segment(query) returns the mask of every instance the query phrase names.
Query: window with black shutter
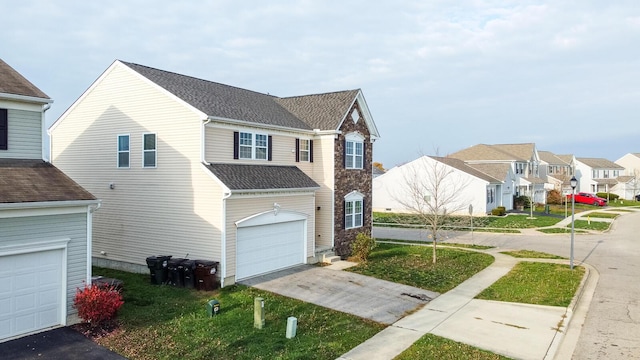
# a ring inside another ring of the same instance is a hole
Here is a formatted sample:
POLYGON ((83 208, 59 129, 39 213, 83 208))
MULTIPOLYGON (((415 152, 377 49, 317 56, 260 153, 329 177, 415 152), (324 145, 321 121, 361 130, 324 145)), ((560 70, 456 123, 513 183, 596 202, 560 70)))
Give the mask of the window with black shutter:
POLYGON ((6 109, 0 109, 0 150, 8 150, 8 110, 6 109))

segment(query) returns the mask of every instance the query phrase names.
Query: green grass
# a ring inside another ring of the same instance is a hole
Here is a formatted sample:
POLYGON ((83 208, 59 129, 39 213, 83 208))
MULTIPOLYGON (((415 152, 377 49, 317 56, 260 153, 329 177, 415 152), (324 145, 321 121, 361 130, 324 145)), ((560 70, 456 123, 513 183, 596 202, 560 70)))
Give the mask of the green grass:
POLYGON ((427 334, 414 343, 411 347, 396 357, 395 360, 435 359, 439 359, 462 360, 466 359, 473 360, 508 360, 509 358, 476 348, 472 346, 444 338, 431 334, 427 334))
MULTIPOLYGON (((571 232, 570 228, 548 228, 544 229, 537 229, 537 231, 544 233, 552 234, 556 234, 560 233, 567 234, 571 232)), ((588 232, 582 230, 576 229, 574 229, 575 233, 581 234, 588 233, 588 232)))
POLYGON ((587 215, 588 217, 597 218, 606 218, 611 219, 615 218, 619 216, 620 215, 615 213, 597 212, 593 212, 587 215))
MULTIPOLYGON (((574 223, 574 228, 577 229, 591 230, 604 231, 608 229, 609 229, 610 223, 606 222, 591 221, 583 220, 575 220, 574 223)), ((566 226, 570 229, 571 225, 572 224, 570 224, 566 226)))
POLYGON ((212 292, 200 292, 188 289, 149 285, 149 275, 135 274, 105 269, 94 269, 94 274, 117 278, 124 281, 124 304, 118 315, 120 329, 109 336, 101 338, 97 342, 131 359, 330 359, 334 359, 361 343, 383 329, 382 325, 350 315, 259 290, 242 286, 234 286, 212 292), (263 297, 265 301, 265 327, 260 330, 253 328, 253 303, 255 297, 263 297), (286 320, 290 316, 295 316, 298 321, 297 336, 292 339, 285 339, 286 320), (206 302, 214 298, 220 301, 221 313, 211 318, 206 315, 206 302))
MULTIPOLYGON (((494 248, 493 246, 481 245, 466 244, 443 242, 438 242, 438 244, 451 247, 457 247, 473 249, 481 250, 485 250, 494 248)), ((431 244, 431 242, 422 241, 418 240, 405 240, 391 239, 377 238, 376 241, 382 243, 387 242, 405 244, 416 244, 420 245, 431 244)))
POLYGON ((566 259, 566 258, 559 256, 551 254, 540 252, 528 250, 518 250, 516 251, 512 251, 500 252, 503 254, 509 255, 513 257, 520 258, 530 258, 551 259, 566 259))
POLYGON ((559 306, 565 307, 569 305, 584 275, 585 270, 581 267, 574 267, 573 272, 568 265, 546 263, 520 262, 509 273, 479 294, 476 298, 480 299, 534 304, 538 305, 559 306))
POLYGON ((495 260, 491 255, 458 249, 438 248, 437 253, 437 264, 432 264, 432 246, 426 246, 386 244, 380 243, 373 251, 368 261, 346 270, 365 275, 441 293, 448 291, 491 264, 495 260))

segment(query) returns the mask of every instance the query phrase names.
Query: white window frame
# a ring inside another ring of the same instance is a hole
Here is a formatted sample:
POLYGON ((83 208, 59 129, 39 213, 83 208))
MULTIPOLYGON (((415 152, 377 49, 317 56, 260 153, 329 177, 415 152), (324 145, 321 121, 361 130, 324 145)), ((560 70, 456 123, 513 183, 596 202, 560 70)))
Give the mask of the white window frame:
POLYGON ((240 131, 238 137, 238 158, 248 160, 268 160, 269 148, 269 135, 262 133, 258 133, 246 132, 240 131), (251 157, 243 156, 243 148, 250 149, 251 157), (243 144, 243 134, 249 135, 248 139, 245 135, 245 139, 249 140, 251 142, 248 144, 243 144), (260 149, 264 149, 264 157, 257 157, 258 151, 260 149), (264 137, 264 146, 258 144, 259 137, 264 137))
POLYGON ((363 169, 364 163, 364 143, 365 137, 358 133, 350 133, 345 136, 345 147, 344 151, 345 161, 345 169, 363 169), (360 151, 360 154, 358 154, 358 147, 360 151))
POLYGON ((118 136, 117 134, 116 145, 116 164, 117 168, 124 169, 129 169, 131 165, 131 139, 130 134, 119 134, 118 136), (120 139, 122 137, 126 137, 127 139, 128 150, 121 150, 120 147, 120 139), (120 155, 126 153, 127 155, 128 162, 127 166, 121 166, 120 161, 120 155))
POLYGON ((145 168, 157 168, 157 146, 158 140, 157 133, 143 133, 142 136, 142 167, 145 168), (145 148, 146 144, 145 137, 148 135, 153 135, 154 137, 154 148, 152 149, 147 149, 145 148), (145 159, 147 154, 148 154, 153 152, 154 156, 154 161, 153 166, 149 166, 145 164, 145 159))
POLYGON ((310 139, 299 139, 299 161, 302 162, 310 162, 310 139))
POLYGON ((345 196, 344 201, 344 210, 345 208, 344 219, 345 229, 349 229, 358 228, 362 227, 364 223, 364 194, 354 191, 345 196), (359 205, 360 211, 358 211, 358 203, 359 205))

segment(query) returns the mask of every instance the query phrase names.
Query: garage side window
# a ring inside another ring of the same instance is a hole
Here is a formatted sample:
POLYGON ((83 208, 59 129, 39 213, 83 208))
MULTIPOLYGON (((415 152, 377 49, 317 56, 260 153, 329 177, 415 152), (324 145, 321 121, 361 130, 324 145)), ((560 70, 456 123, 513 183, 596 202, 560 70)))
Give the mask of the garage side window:
POLYGON ((155 168, 157 165, 157 137, 155 133, 148 133, 143 135, 143 167, 148 168, 155 168))
POLYGON ((117 135, 117 168, 130 168, 130 135, 117 135))
POLYGON ((363 223, 364 195, 356 191, 355 191, 345 196, 344 207, 345 209, 344 228, 347 229, 362 227, 363 223))

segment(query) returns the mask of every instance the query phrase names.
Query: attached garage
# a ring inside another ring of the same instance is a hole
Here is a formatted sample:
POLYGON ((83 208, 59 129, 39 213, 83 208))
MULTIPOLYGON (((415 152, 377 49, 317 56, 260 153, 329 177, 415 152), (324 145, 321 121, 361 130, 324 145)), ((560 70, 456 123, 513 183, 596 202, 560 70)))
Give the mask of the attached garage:
POLYGON ((0 339, 12 338, 24 334, 36 332, 44 329, 65 324, 66 290, 64 273, 65 269, 65 248, 47 250, 4 255, 0 255, 0 339))
POLYGON ((281 212, 270 211, 237 222, 236 279, 239 280, 297 265, 305 263, 306 259, 307 225, 306 215, 293 212, 281 212))

